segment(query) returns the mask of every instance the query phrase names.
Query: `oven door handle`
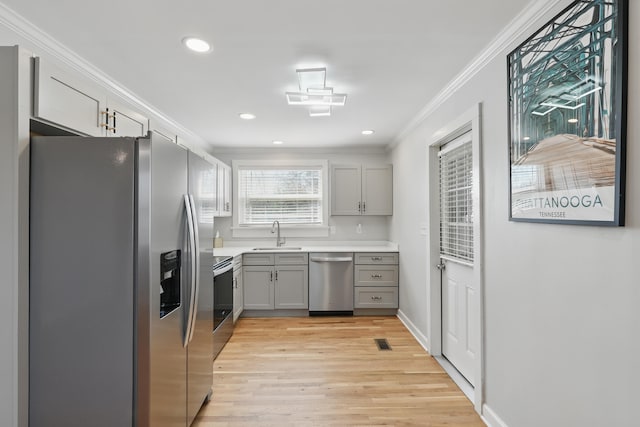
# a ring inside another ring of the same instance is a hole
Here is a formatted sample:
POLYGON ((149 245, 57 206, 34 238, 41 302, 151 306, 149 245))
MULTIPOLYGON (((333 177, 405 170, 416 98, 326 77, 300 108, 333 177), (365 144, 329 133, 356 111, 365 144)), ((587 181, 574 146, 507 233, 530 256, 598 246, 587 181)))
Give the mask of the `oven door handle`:
POLYGON ((233 269, 234 266, 233 263, 230 263, 229 265, 219 269, 214 269, 213 274, 214 272, 214 277, 216 277, 222 274, 227 272, 232 269, 233 269))

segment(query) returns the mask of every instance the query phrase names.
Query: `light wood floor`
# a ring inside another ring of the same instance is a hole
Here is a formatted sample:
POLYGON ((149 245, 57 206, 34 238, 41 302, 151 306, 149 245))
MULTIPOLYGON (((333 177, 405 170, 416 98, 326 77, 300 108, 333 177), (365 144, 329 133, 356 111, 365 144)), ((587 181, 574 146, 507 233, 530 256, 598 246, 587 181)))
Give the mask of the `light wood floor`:
POLYGON ((214 363, 214 392, 212 400, 203 407, 194 423, 193 427, 226 426, 431 426, 484 426, 471 403, 444 372, 435 360, 425 352, 396 317, 312 317, 308 318, 282 318, 240 319, 232 337, 214 363), (387 338, 392 351, 380 351, 374 342, 375 338, 387 338))

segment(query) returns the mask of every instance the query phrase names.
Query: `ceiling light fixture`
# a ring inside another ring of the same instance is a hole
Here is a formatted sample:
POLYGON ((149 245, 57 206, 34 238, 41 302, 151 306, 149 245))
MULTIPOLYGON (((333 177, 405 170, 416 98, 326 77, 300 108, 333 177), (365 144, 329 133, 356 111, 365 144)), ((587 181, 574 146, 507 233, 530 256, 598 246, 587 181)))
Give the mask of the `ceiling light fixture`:
POLYGON ((330 116, 331 114, 331 106, 327 106, 321 105, 317 106, 311 105, 313 106, 309 106, 309 113, 310 117, 315 117, 330 116))
POLYGON ((347 95, 333 92, 333 88, 326 86, 326 68, 309 68, 305 69, 296 69, 299 86, 299 92, 284 92, 289 105, 300 105, 310 107, 309 112, 311 117, 326 116, 331 116, 331 107, 336 106, 345 106, 347 95))
POLYGON ((282 145, 283 143, 283 141, 279 140, 275 140, 271 142, 275 145, 282 145))
POLYGON ((253 114, 249 113, 240 113, 239 116, 241 119, 246 120, 252 120, 256 118, 257 117, 253 114))
POLYGON ((565 109, 575 110, 586 104, 584 103, 579 103, 575 105, 570 105, 566 103, 564 104, 547 101, 545 102, 541 102, 540 106, 541 105, 551 107, 555 107, 565 109))
POLYGON ((555 110, 556 110, 557 107, 552 107, 542 111, 532 111, 531 114, 540 116, 544 116, 555 110))
POLYGON ((585 81, 578 84, 568 90, 567 94, 572 97, 576 100, 580 99, 588 95, 602 90, 602 87, 597 84, 593 78, 587 78, 585 81))
POLYGON ((185 37, 182 41, 185 46, 189 49, 195 52, 202 53, 210 52, 211 48, 210 44, 203 40, 195 37, 185 37))
POLYGON ((371 135, 375 133, 375 131, 373 130, 364 130, 360 133, 362 133, 362 135, 371 135))
POLYGON ((568 123, 569 123, 573 124, 578 123, 578 119, 576 118, 570 118, 569 120, 568 118, 568 123))

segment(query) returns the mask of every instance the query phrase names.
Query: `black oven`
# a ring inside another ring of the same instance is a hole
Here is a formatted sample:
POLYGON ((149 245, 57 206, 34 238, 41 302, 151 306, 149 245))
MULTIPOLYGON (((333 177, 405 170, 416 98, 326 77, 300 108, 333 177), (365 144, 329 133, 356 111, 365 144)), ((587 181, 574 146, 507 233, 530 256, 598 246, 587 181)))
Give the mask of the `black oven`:
POLYGON ((213 325, 214 359, 231 336, 233 329, 233 257, 214 257, 214 264, 213 268, 214 276, 213 317, 214 321, 213 325))

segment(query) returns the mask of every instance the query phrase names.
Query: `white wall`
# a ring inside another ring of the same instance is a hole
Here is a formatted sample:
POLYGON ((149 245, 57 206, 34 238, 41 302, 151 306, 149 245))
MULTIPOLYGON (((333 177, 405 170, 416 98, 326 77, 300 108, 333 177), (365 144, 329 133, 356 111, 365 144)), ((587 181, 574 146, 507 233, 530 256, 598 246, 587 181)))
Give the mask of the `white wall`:
POLYGON ((0 379, 0 426, 27 426, 28 363, 28 181, 28 119, 30 95, 30 81, 28 72, 29 54, 14 47, 0 47, 0 132, 0 236, 0 271, 2 271, 0 309, 0 379))
MULTIPOLYGON (((618 228, 519 223, 508 222, 508 147, 506 53, 523 40, 517 40, 451 97, 393 150, 395 213, 391 223, 390 238, 402 247, 400 274, 400 310, 426 335, 427 329, 426 276, 425 271, 426 241, 418 232, 421 223, 426 221, 427 144, 436 131, 478 103, 482 103, 482 129, 485 250, 485 319, 486 405, 509 427, 560 426, 637 426, 640 419, 635 406, 640 399, 640 209, 640 167, 640 150, 637 143, 640 139, 640 100, 632 95, 640 93, 640 48, 640 6, 632 0, 630 14, 629 81, 626 226, 618 228)), ((531 25, 532 32, 568 4, 569 0, 561 2, 554 11, 531 25)))
MULTIPOLYGON (((386 164, 391 162, 388 153, 379 148, 322 150, 318 149, 290 149, 278 147, 264 149, 211 149, 210 153, 227 164, 231 164, 233 160, 271 160, 275 161, 290 160, 328 160, 330 164, 386 164)), ((282 230, 283 234, 287 238, 287 242, 301 241, 366 241, 385 241, 389 239, 389 217, 383 216, 329 216, 329 226, 335 227, 335 233, 323 238, 295 238, 287 237, 286 228, 282 230), (361 224, 362 233, 357 233, 357 224, 361 224)), ((226 242, 233 239, 231 234, 232 218, 215 218, 215 227, 226 242)), ((243 240, 235 238, 237 242, 243 240)), ((273 241, 270 237, 267 241, 273 241)))

